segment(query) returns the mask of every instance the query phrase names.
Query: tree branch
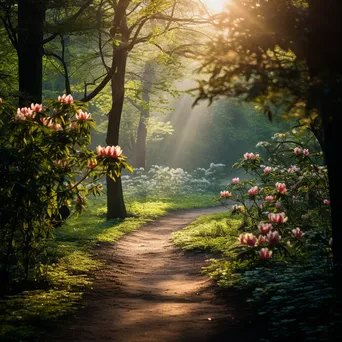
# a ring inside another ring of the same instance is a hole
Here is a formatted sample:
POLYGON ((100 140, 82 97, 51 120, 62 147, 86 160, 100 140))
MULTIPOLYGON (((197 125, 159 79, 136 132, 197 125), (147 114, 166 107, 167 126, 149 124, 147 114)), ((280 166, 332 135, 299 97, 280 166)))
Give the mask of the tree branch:
POLYGON ((62 28, 62 30, 58 30, 51 35, 51 36, 44 39, 42 43, 43 45, 51 41, 63 32, 63 28, 67 24, 71 22, 74 22, 88 7, 92 4, 94 0, 87 0, 74 15, 64 20, 63 23, 59 24, 59 27, 62 28))

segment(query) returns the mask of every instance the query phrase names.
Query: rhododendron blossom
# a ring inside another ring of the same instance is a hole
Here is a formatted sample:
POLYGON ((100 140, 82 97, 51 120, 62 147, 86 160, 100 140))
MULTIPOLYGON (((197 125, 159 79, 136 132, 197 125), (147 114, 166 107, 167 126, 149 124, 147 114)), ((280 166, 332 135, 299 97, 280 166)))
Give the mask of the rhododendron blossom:
POLYGON ((293 166, 291 166, 288 170, 289 173, 294 173, 299 171, 301 169, 295 165, 293 166))
POLYGON ((232 210, 235 211, 243 211, 243 206, 241 205, 236 205, 236 204, 232 206, 232 210))
POLYGON ((63 96, 58 96, 58 101, 62 103, 68 104, 72 104, 73 102, 73 97, 69 94, 70 95, 63 94, 63 96))
POLYGON ((256 245, 257 240, 256 236, 255 236, 251 233, 242 233, 244 234, 240 234, 239 238, 238 238, 241 244, 247 245, 252 247, 256 245))
POLYGON ((294 147, 294 152, 296 155, 300 155, 302 153, 302 149, 298 147, 296 147, 295 149, 294 147))
POLYGON ((265 201, 273 201, 275 198, 273 196, 269 195, 265 197, 265 201))
POLYGON ((54 124, 50 118, 41 118, 40 120, 43 125, 49 128, 55 127, 54 126, 54 124))
POLYGON ((269 221, 273 222, 274 223, 286 223, 288 219, 289 218, 285 217, 285 213, 269 213, 268 216, 269 221))
POLYGON ((330 204, 330 200, 328 199, 324 199, 323 202, 323 204, 328 205, 330 204))
POLYGON ((31 103, 31 109, 35 112, 40 112, 44 109, 43 108, 42 104, 35 103, 37 104, 31 103))
POLYGON ((96 167, 97 165, 97 160, 93 158, 92 159, 88 159, 88 163, 87 161, 88 168, 92 168, 91 169, 96 167))
POLYGON ((304 149, 303 151, 303 155, 308 156, 310 153, 308 149, 304 149))
POLYGON ((244 159, 247 160, 251 159, 253 160, 259 158, 259 154, 249 153, 248 152, 244 154, 244 159))
POLYGON ((98 155, 101 156, 116 158, 120 156, 123 152, 123 151, 120 146, 111 146, 103 147, 99 145, 96 149, 98 155))
POLYGON ((267 174, 271 172, 272 170, 272 168, 270 167, 265 167, 264 172, 264 174, 267 174))
POLYGON ((265 236, 261 235, 260 234, 257 240, 257 245, 261 245, 266 243, 267 242, 265 236))
POLYGON ((275 232, 269 232, 267 235, 267 241, 271 244, 278 244, 280 242, 281 236, 280 236, 278 231, 273 231, 275 232))
POLYGON ((252 187, 252 188, 248 190, 248 194, 252 196, 253 196, 258 193, 258 186, 256 186, 252 187))
POLYGON ((220 197, 223 198, 231 197, 232 195, 232 193, 228 191, 221 191, 220 193, 220 197))
POLYGON ((76 130, 77 128, 78 127, 76 122, 71 122, 69 126, 70 129, 72 130, 76 130))
POLYGON ((297 228, 296 228, 292 230, 292 234, 296 237, 301 238, 304 234, 298 226, 297 228))
POLYGON ((264 260, 272 258, 272 256, 273 252, 267 248, 263 248, 258 252, 260 259, 264 260))
POLYGON ((81 109, 78 113, 78 114, 75 115, 76 119, 76 120, 81 121, 83 121, 91 119, 91 114, 86 112, 83 112, 81 109))
POLYGON ((286 185, 285 183, 281 183, 277 182, 275 185, 276 189, 277 192, 281 194, 285 194, 287 190, 286 185))
POLYGON ((234 184, 238 184, 240 181, 238 177, 234 178, 233 177, 232 181, 234 184))
POLYGON ((66 161, 58 160, 54 160, 53 163, 55 166, 63 168, 67 168, 68 166, 68 162, 66 161))
POLYGON ((273 228, 272 224, 268 223, 260 222, 258 226, 258 230, 259 230, 261 234, 266 234, 270 232, 273 228))
POLYGON ((59 131, 63 130, 62 126, 59 124, 57 123, 53 125, 53 128, 56 130, 54 131, 59 131))
POLYGON ((15 120, 18 121, 22 121, 34 119, 36 115, 31 109, 27 107, 22 107, 24 108, 19 108, 17 109, 17 113, 15 117, 15 120))

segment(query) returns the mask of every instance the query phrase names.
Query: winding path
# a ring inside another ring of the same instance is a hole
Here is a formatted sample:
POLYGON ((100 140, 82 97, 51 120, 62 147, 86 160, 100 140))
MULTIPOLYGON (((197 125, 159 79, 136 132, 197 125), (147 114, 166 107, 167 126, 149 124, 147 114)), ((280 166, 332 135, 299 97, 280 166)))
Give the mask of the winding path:
POLYGON ((79 310, 74 317, 62 320, 54 331, 39 341, 106 341, 111 340, 117 342, 148 342, 217 341, 228 342, 257 341, 253 335, 253 327, 249 320, 243 299, 228 291, 224 295, 210 279, 199 272, 208 257, 205 253, 185 253, 173 245, 170 239, 173 232, 183 228, 201 215, 225 210, 223 207, 217 208, 187 210, 169 214, 146 225, 137 231, 122 238, 114 245, 105 245, 95 251, 97 255, 104 263, 104 267, 97 271, 93 289, 85 297, 88 306, 79 310))

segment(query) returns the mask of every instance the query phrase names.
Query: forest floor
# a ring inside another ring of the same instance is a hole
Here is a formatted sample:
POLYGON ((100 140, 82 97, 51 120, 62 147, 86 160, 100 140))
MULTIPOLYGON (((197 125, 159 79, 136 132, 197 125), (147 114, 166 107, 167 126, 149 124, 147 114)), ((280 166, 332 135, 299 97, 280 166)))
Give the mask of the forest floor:
POLYGON ((39 341, 103 341, 112 340, 118 342, 178 342, 187 341, 234 342, 257 341, 257 325, 243 295, 230 290, 222 290, 209 278, 201 273, 201 267, 205 266, 206 260, 212 256, 205 253, 185 252, 172 244, 171 237, 172 233, 185 227, 201 215, 214 213, 227 209, 220 207, 214 208, 186 210, 171 213, 145 225, 136 232, 128 234, 114 244, 103 244, 95 250, 95 254, 105 265, 95 273, 95 281, 91 289, 85 295, 86 306, 70 316, 60 319, 53 330, 43 336, 39 341))

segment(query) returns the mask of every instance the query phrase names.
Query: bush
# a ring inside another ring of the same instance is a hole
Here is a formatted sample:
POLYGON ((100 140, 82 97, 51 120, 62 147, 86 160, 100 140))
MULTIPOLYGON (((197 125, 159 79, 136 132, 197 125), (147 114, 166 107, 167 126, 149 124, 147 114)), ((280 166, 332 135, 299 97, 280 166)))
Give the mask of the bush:
POLYGON ((7 290, 10 283, 31 280, 43 256, 45 242, 53 236, 54 228, 70 215, 77 214, 84 209, 87 195, 99 195, 102 191, 102 184, 97 182, 106 174, 115 180, 120 174, 122 168, 130 169, 119 146, 105 147, 98 146, 96 153, 87 148, 91 141, 91 131, 95 126, 90 114, 86 112, 85 103, 74 102, 71 95, 64 95, 56 100, 49 100, 45 105, 33 104, 29 107, 15 109, 1 100, 0 105, 1 122, 0 131, 0 190, 2 195, 0 199, 0 260, 2 284, 7 290))

